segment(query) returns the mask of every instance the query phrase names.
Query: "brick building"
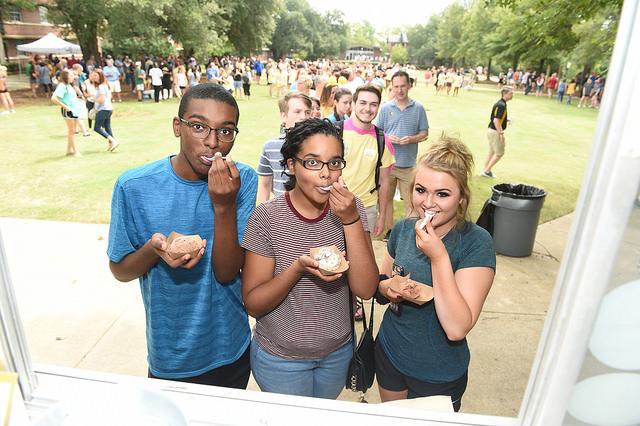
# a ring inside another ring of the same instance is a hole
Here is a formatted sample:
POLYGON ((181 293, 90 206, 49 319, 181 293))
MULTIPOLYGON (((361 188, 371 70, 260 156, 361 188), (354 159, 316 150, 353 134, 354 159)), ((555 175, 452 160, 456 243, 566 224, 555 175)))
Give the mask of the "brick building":
POLYGON ((0 35, 0 40, 2 43, 0 50, 0 55, 12 62, 16 62, 18 59, 17 45, 33 42, 51 32, 59 36, 63 28, 49 23, 47 17, 47 6, 41 5, 32 10, 12 8, 8 11, 7 15, 2 23, 4 30, 4 34, 0 35))

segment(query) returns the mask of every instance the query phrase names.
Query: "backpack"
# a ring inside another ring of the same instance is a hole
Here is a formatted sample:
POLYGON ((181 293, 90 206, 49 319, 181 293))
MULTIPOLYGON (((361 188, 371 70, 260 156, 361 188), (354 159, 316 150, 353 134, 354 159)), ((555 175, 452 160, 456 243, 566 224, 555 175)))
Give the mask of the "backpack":
MULTIPOLYGON (((377 161, 375 171, 375 187, 369 192, 372 193, 378 190, 380 186, 379 181, 380 169, 382 165, 382 158, 384 151, 385 147, 385 143, 384 134, 383 130, 374 125, 375 133, 376 131, 377 149, 377 161)), ((344 126, 344 122, 345 121, 341 120, 334 123, 339 132, 340 138, 343 139, 344 126)))

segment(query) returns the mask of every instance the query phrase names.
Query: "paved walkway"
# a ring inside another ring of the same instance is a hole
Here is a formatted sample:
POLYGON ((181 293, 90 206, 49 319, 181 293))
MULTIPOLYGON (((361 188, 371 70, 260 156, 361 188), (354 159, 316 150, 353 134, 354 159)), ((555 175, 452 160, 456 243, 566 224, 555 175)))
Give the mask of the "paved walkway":
MULTIPOLYGON (((137 282, 121 284, 110 275, 106 253, 108 225, 102 225, 0 218, 0 228, 22 319, 33 361, 39 363, 142 376, 146 375, 145 319, 137 282)), ((468 338, 472 354, 469 385, 463 401, 462 411, 494 415, 517 416, 545 318, 571 219, 570 215, 539 226, 533 255, 524 259, 498 256, 497 276, 479 321, 468 338)), ((375 387, 367 393, 368 402, 379 402, 379 396, 375 387)), ((343 400, 356 400, 359 395, 345 390, 339 398, 343 400)), ((378 259, 384 249, 384 243, 375 242, 378 259)), ((376 318, 379 323, 383 309, 378 309, 376 318)), ((256 382, 251 381, 250 389, 257 390, 256 382)))

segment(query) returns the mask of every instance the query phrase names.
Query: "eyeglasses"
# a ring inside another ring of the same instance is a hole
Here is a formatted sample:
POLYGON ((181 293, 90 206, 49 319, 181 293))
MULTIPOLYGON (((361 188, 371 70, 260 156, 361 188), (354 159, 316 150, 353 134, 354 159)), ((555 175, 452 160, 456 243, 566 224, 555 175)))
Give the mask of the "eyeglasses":
POLYGON ((212 128, 202 123, 196 122, 192 122, 179 118, 180 121, 188 126, 193 136, 199 139, 206 139, 212 131, 215 131, 217 140, 222 143, 233 143, 240 129, 230 127, 216 128, 212 128))
POLYGON ((326 165, 329 171, 336 171, 344 169, 346 166, 346 161, 342 159, 334 159, 327 162, 315 159, 311 159, 303 160, 297 157, 292 157, 297 161, 302 164, 305 169, 320 171, 326 165))

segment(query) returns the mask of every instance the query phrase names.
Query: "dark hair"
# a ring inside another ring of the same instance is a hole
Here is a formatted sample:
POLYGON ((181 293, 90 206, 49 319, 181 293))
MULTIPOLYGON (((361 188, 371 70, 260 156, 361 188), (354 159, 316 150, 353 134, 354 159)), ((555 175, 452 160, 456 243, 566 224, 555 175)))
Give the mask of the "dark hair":
POLYGON ((179 118, 183 118, 185 113, 188 108, 189 104, 192 99, 205 99, 212 100, 227 104, 233 107, 236 111, 236 125, 239 120, 239 108, 235 99, 228 91, 218 84, 212 83, 203 83, 190 88, 185 93, 181 99, 179 107, 178 116, 179 118))
POLYGON ((335 117, 338 121, 342 119, 342 117, 339 117, 337 111, 337 104, 341 98, 347 95, 352 96, 353 96, 351 92, 348 88, 344 87, 338 89, 334 95, 334 109, 333 107, 335 117))
POLYGON ((378 88, 378 87, 372 84, 368 83, 367 84, 360 86, 356 89, 354 94, 353 97, 354 102, 356 102, 361 91, 362 92, 370 92, 375 94, 378 98, 379 103, 381 102, 382 98, 381 92, 378 88))
POLYGON ((396 71, 392 76, 391 81, 392 81, 397 77, 404 77, 406 80, 407 84, 410 84, 410 79, 409 75, 406 71, 400 70, 398 71, 396 71))
POLYGON ((340 143, 341 155, 344 155, 344 145, 340 133, 333 123, 326 119, 310 118, 295 124, 295 126, 287 130, 284 142, 280 151, 282 155, 281 165, 283 166, 283 174, 287 175, 290 179, 285 184, 285 189, 289 191, 295 187, 296 183, 295 176, 286 174, 288 159, 294 159, 300 151, 302 144, 309 138, 317 134, 321 134, 335 137, 340 143))

